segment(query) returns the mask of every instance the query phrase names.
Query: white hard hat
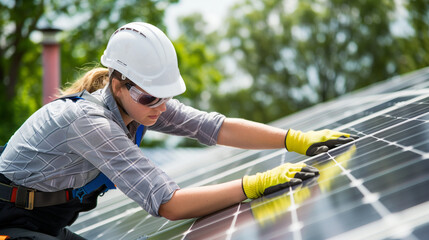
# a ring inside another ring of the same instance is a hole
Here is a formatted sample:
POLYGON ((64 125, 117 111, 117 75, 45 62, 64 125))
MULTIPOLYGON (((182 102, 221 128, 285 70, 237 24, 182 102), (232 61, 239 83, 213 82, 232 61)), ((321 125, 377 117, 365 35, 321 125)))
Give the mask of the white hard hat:
POLYGON ((104 66, 116 70, 122 74, 151 95, 160 98, 172 97, 183 93, 186 89, 185 84, 180 74, 177 61, 177 56, 173 45, 166 35, 159 29, 151 24, 140 22, 134 22, 125 25, 116 30, 110 38, 106 50, 101 58, 101 62, 104 66))

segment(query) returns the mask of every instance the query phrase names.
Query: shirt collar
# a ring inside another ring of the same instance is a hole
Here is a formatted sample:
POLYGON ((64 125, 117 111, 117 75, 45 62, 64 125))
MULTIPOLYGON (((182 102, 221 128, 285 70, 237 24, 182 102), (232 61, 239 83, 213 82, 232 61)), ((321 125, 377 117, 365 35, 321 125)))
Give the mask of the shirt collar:
POLYGON ((119 108, 111 91, 109 83, 101 90, 101 94, 102 100, 105 105, 112 113, 115 121, 120 124, 122 128, 128 136, 131 136, 129 131, 122 118, 119 108))
POLYGON ((111 91, 110 86, 109 84, 104 87, 104 88, 100 90, 101 99, 104 104, 112 113, 115 121, 118 122, 124 131, 130 139, 134 139, 136 132, 137 129, 140 124, 136 121, 132 121, 127 127, 124 122, 120 113, 120 111, 115 99, 111 91))

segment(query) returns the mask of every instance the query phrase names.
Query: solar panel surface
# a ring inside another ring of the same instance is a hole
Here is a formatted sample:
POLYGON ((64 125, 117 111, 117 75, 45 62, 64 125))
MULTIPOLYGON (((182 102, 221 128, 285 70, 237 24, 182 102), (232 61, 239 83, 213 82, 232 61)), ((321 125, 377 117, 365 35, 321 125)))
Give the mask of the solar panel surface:
POLYGON ((429 68, 395 78, 330 102, 319 105, 272 123, 277 127, 307 130, 328 128, 359 135, 359 139, 352 144, 348 144, 312 158, 281 150, 250 151, 220 148, 216 151, 210 151, 210 159, 195 159, 199 164, 189 165, 162 166, 178 183, 181 187, 198 186, 223 182, 272 168, 284 162, 304 162, 319 167, 320 175, 316 178, 307 180, 301 185, 280 191, 256 200, 243 202, 205 217, 174 222, 148 215, 135 203, 117 191, 111 191, 101 198, 96 210, 81 215, 71 229, 89 239, 425 239, 429 234, 429 194, 427 188, 429 181, 429 88, 429 68), (175 173, 178 166, 182 168, 179 174, 175 173))

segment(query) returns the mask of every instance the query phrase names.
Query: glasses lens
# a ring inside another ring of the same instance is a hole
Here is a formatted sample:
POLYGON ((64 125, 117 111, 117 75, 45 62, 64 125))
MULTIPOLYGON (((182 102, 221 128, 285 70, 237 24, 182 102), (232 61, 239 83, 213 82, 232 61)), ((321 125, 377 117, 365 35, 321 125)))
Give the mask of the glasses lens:
POLYGON ((143 105, 147 106, 151 108, 155 108, 155 107, 159 106, 165 102, 166 102, 172 98, 158 98, 148 94, 141 91, 135 87, 128 83, 127 82, 126 86, 129 91, 131 96, 134 100, 135 101, 143 105))
POLYGON ((141 97, 139 97, 138 102, 143 105, 147 105, 150 106, 156 104, 159 100, 160 99, 150 95, 147 95, 143 93, 143 94, 139 96, 141 97))

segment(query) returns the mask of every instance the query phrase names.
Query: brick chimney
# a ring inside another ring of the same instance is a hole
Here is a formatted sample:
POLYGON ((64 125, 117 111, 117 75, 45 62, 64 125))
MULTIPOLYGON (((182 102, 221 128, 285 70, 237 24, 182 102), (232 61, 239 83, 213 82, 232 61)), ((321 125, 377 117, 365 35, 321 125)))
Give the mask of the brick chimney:
POLYGON ((60 45, 56 37, 57 33, 61 31, 60 29, 50 28, 45 28, 43 29, 39 29, 43 34, 42 44, 43 48, 42 56, 43 62, 43 104, 46 104, 57 98, 58 93, 59 95, 60 83, 60 45))

